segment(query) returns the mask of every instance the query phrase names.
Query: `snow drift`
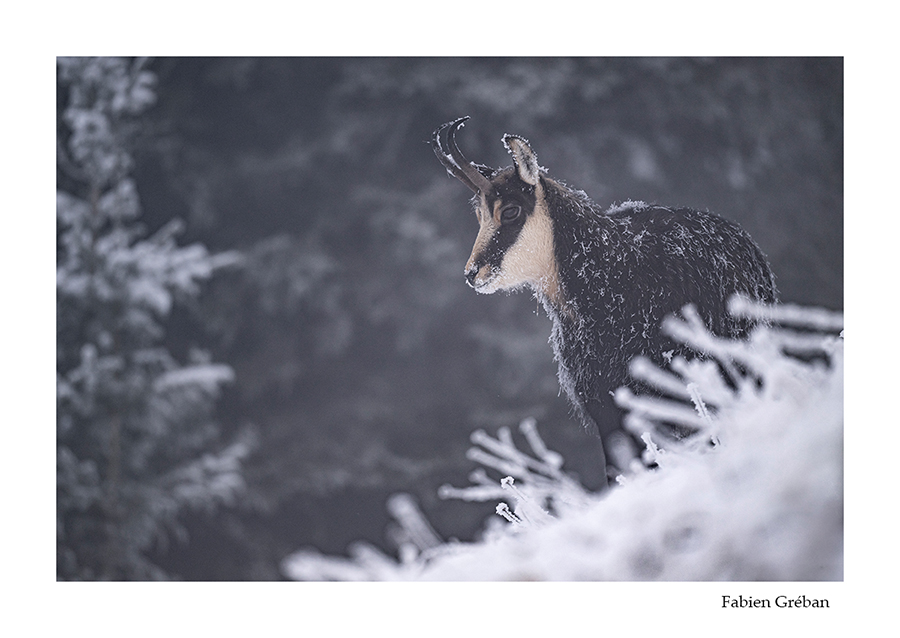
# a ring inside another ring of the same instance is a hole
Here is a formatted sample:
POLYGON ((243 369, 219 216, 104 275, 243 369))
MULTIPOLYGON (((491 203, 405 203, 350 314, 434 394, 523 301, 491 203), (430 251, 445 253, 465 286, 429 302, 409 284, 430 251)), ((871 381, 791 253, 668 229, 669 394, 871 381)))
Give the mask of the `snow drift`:
POLYGON ((443 542, 406 495, 395 496, 388 505, 403 531, 397 560, 362 542, 349 547, 350 558, 325 556, 311 548, 286 557, 281 568, 288 577, 300 580, 549 580, 638 580, 831 581, 843 579, 843 350, 842 315, 823 310, 786 305, 766 307, 736 297, 729 307, 733 314, 765 320, 745 342, 712 336, 688 306, 681 319, 669 318, 664 328, 674 338, 707 356, 691 362, 677 357, 665 371, 639 359, 632 364, 632 374, 672 398, 637 396, 621 390, 615 399, 628 411, 625 426, 643 438, 652 470, 637 462, 618 479, 615 488, 590 494, 562 471, 562 458, 544 446, 531 419, 519 425, 532 454, 519 451, 509 430, 501 430, 496 438, 476 431, 469 457, 502 478, 493 480, 484 468, 472 473, 472 487, 443 487, 441 497, 499 501, 496 520, 489 521, 479 543, 443 542), (698 433, 680 441, 666 439, 662 422, 681 423, 698 433))

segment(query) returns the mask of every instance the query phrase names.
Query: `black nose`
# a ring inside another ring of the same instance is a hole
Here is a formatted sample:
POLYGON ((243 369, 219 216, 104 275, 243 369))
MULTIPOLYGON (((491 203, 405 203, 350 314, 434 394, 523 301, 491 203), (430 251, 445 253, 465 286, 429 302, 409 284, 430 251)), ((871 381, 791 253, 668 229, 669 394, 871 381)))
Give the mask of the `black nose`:
POLYGON ((478 272, 478 268, 474 266, 466 271, 465 276, 467 281, 470 286, 474 286, 475 278, 478 272))

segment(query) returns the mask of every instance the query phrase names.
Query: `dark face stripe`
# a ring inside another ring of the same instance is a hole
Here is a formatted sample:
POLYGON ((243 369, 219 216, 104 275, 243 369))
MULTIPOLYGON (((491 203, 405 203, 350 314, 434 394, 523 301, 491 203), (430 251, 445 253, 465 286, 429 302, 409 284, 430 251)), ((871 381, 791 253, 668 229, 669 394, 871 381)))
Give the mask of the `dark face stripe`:
POLYGON ((485 265, 489 265, 493 269, 498 269, 502 262, 504 256, 507 251, 517 240, 524 225, 526 215, 524 214, 514 223, 501 225, 491 238, 488 244, 476 261, 476 267, 479 269, 485 265))
POLYGON ((501 224, 475 262, 476 270, 488 265, 493 269, 499 269, 507 250, 516 243, 527 218, 533 214, 536 201, 533 187, 524 182, 514 173, 501 175, 499 179, 495 178, 493 192, 487 199, 487 204, 490 210, 497 210, 497 202, 500 201, 500 209, 510 204, 519 205, 522 209, 522 213, 516 221, 509 223, 501 224))

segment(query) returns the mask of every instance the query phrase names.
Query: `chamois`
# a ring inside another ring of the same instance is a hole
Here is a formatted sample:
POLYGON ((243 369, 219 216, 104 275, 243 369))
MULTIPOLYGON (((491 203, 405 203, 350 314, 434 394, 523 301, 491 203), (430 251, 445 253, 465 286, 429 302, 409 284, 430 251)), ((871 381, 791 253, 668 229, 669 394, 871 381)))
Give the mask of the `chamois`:
POLYGON ((628 376, 628 363, 639 354, 662 366, 675 355, 696 356, 661 332, 662 319, 692 303, 710 330, 719 335, 740 339, 752 328, 749 321, 729 315, 725 302, 736 292, 765 303, 776 302, 774 277, 763 253, 749 235, 737 225, 711 213, 630 201, 604 211, 583 192, 548 176, 526 139, 506 133, 501 140, 514 161, 511 167, 495 169, 468 161, 458 148, 454 135, 469 117, 463 117, 440 126, 433 134, 432 147, 446 170, 476 193, 472 199, 480 228, 464 272, 468 284, 481 294, 530 287, 552 321, 551 341, 561 386, 586 428, 598 433, 607 452, 629 440, 622 429, 622 414, 612 395, 622 385, 638 390, 643 386, 628 376), (440 139, 446 130, 446 145, 440 139))

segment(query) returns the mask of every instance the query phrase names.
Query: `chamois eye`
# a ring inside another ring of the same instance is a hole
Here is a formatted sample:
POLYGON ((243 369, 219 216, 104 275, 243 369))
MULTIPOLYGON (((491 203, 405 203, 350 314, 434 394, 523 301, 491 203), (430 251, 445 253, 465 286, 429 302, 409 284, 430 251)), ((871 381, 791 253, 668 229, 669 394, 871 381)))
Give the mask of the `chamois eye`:
POLYGON ((514 221, 520 216, 521 212, 521 207, 517 205, 511 205, 502 209, 500 217, 501 217, 501 222, 506 223, 514 221))

